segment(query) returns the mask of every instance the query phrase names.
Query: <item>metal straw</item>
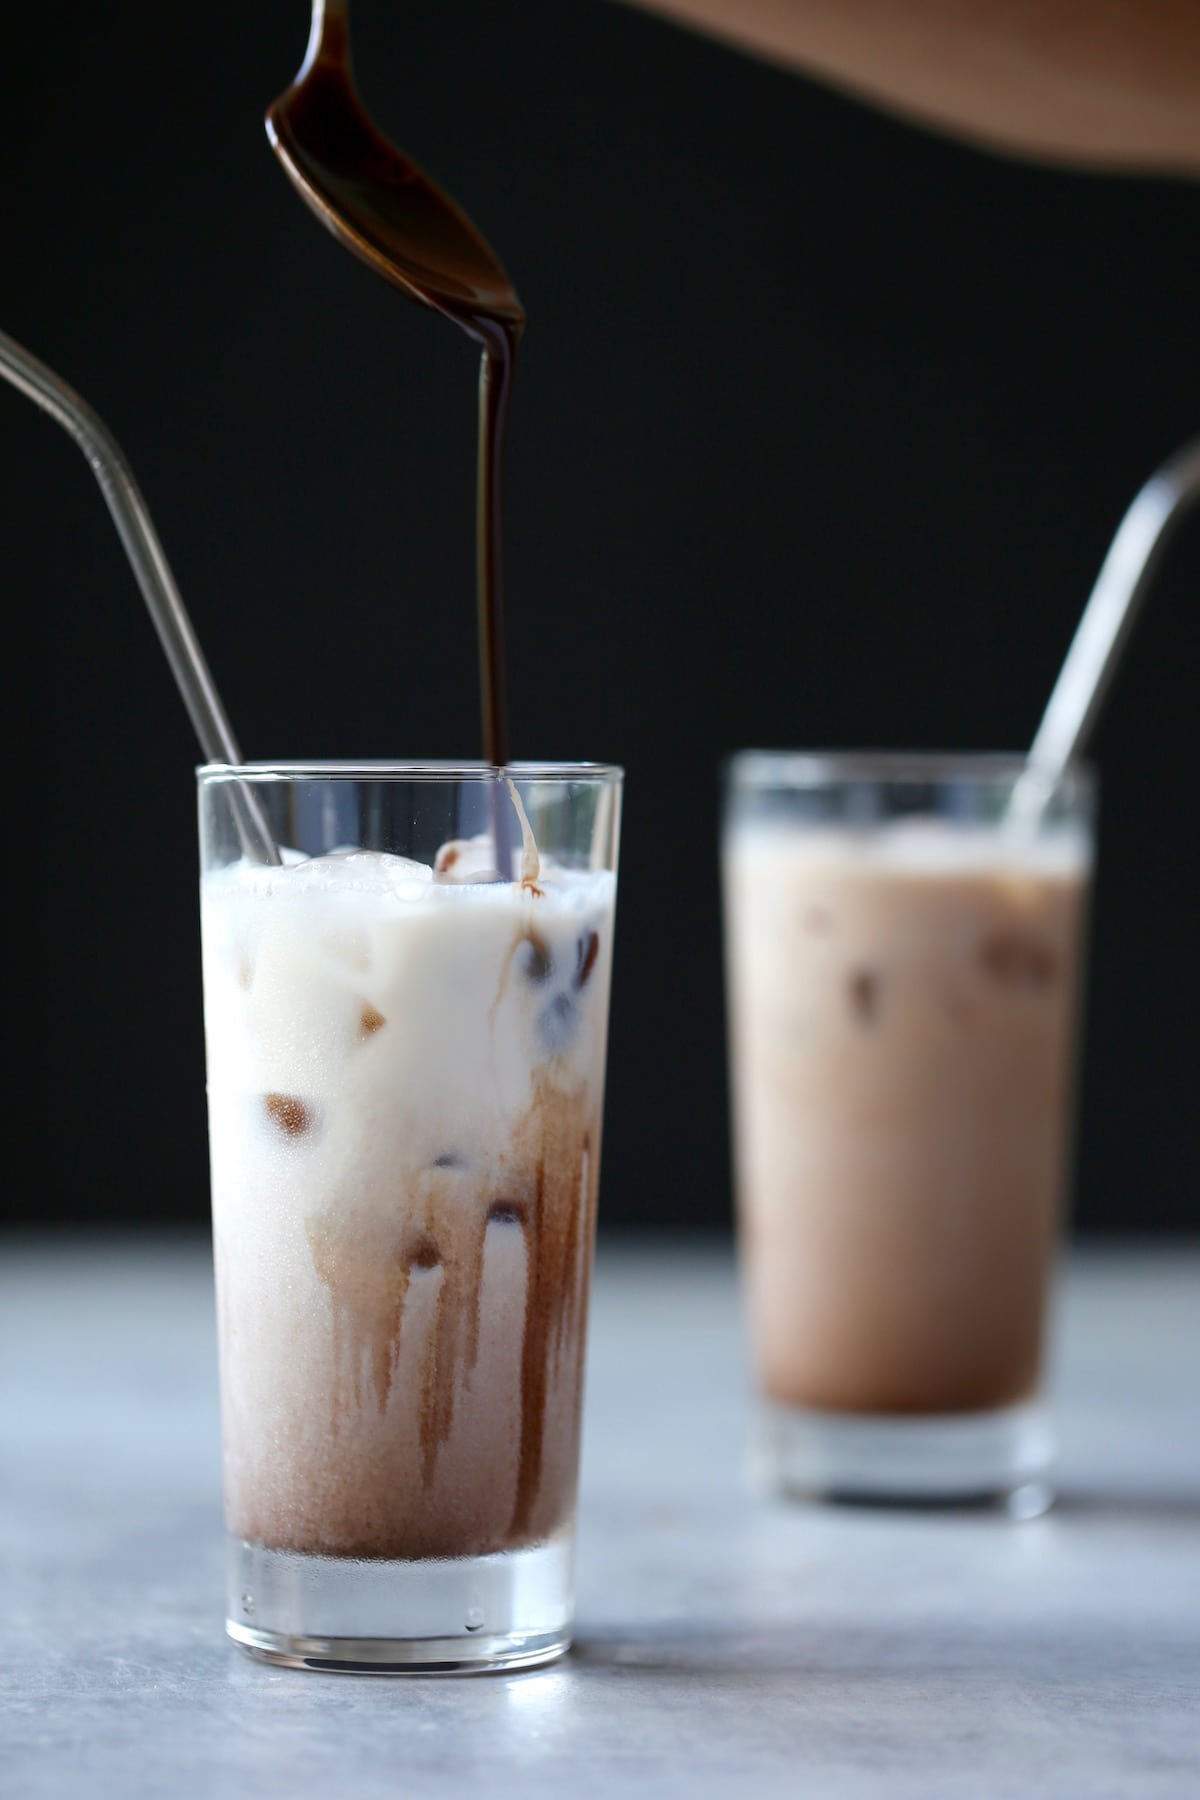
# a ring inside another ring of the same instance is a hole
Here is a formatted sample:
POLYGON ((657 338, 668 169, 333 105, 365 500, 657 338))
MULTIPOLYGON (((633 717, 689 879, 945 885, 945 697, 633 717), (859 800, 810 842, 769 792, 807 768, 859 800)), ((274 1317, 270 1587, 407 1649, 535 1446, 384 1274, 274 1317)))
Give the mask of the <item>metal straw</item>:
MULTIPOLYGON (((80 446, 102 491, 199 740, 205 761, 238 765, 243 759, 143 498, 122 451, 103 421, 65 381, 4 333, 0 331, 0 374, 58 422, 80 446)), ((256 795, 241 783, 242 812, 237 824, 247 856, 277 865, 281 858, 256 795)))
POLYGON ((1024 828, 1034 827, 1070 760, 1080 752, 1093 725, 1131 627, 1172 530, 1200 494, 1200 441, 1197 437, 1169 459, 1142 485, 1123 517, 1101 567, 1031 747, 1028 762, 1010 797, 1008 819, 1024 828))

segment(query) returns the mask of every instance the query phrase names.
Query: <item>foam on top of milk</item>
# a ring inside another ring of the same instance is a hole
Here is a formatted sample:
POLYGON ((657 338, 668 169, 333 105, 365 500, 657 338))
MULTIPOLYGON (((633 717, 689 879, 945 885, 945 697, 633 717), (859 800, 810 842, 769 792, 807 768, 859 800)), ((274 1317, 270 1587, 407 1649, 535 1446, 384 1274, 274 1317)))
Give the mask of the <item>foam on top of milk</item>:
POLYGON ((754 821, 732 826, 726 836, 727 853, 766 864, 835 865, 840 871, 925 876, 1002 872, 1063 879, 1078 878, 1088 867, 1090 852, 1086 834, 1076 826, 1064 826, 1032 836, 1015 827, 989 826, 971 822, 960 824, 930 816, 916 816, 861 826, 754 821))
MULTIPOLYGON (((530 903, 520 884, 501 881, 441 881, 429 865, 393 854, 348 848, 310 859, 285 849, 281 867, 242 860, 203 876, 203 891, 206 902, 234 899, 288 900, 324 895, 336 898, 353 895, 411 907, 445 906, 503 908, 530 903)), ((556 908, 583 909, 610 901, 616 878, 608 871, 562 869, 542 859, 538 883, 540 891, 533 904, 543 900, 556 908)))

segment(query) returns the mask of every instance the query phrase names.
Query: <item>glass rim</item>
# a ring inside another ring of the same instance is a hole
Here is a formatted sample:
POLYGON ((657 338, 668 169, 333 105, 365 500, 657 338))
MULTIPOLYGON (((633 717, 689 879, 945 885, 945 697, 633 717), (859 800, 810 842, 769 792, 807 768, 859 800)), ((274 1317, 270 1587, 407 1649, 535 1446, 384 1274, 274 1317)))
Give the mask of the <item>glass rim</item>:
POLYGON ((197 765, 195 772, 198 782, 242 781, 247 782, 357 781, 436 782, 494 782, 507 775, 524 783, 592 782, 611 786, 621 785, 625 773, 620 765, 597 762, 512 762, 501 768, 483 761, 364 759, 328 759, 308 761, 290 760, 231 763, 214 762, 197 765))
MULTIPOLYGON (((780 749, 743 749, 727 755, 722 764, 726 783, 735 789, 790 788, 818 787, 848 781, 863 781, 890 784, 972 780, 982 783, 1014 783, 1033 765, 1027 752, 1015 751, 786 750, 780 749)), ((1096 784, 1096 769, 1085 759, 1072 759, 1055 779, 1054 790, 1073 784, 1089 790, 1096 784)))

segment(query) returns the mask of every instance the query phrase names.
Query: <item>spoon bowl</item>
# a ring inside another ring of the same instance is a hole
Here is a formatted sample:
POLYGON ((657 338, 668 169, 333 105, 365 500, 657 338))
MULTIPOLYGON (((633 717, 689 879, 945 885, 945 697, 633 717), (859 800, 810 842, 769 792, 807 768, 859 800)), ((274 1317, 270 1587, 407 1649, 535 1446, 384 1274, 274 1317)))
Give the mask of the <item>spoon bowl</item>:
POLYGON ((314 0, 310 37, 304 62, 292 85, 267 109, 267 135, 289 178, 321 223, 349 250, 410 298, 450 316, 475 339, 489 343, 499 331, 515 346, 525 323, 525 311, 498 257, 460 206, 406 154, 384 137, 370 119, 352 81, 347 0, 314 0))

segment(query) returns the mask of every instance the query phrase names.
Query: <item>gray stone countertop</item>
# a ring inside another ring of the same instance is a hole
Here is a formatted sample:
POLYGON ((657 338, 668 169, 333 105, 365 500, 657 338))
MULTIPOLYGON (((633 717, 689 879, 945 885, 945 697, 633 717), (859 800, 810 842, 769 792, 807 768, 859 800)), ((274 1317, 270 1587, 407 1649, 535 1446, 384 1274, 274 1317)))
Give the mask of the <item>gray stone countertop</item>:
POLYGON ((1084 1247, 1070 1256, 1061 1293, 1053 1385, 1062 1443, 1059 1502, 1045 1518, 1019 1524, 993 1513, 924 1514, 767 1503, 748 1493, 741 1472, 747 1389, 736 1287, 728 1246, 602 1244, 593 1314, 581 1497, 576 1648, 543 1672, 470 1678, 346 1677, 260 1667, 224 1638, 214 1326, 207 1245, 64 1240, 59 1246, 0 1241, 0 1533, 5 1627, 0 1656, 0 1792, 9 1800, 91 1795, 422 1796, 477 1791, 484 1796, 831 1796, 1195 1799, 1200 1771, 1200 1245, 1084 1247))

